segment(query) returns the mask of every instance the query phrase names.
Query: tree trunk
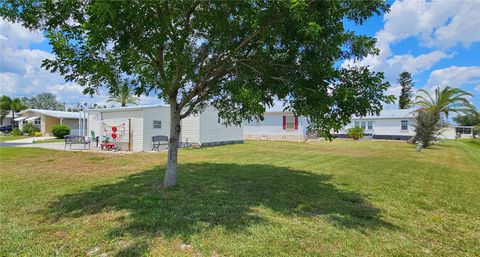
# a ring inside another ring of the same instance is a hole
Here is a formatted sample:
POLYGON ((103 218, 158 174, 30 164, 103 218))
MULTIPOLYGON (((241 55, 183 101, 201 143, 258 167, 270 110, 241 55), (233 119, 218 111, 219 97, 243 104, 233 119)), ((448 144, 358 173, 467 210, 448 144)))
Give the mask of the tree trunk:
POLYGON ((177 165, 178 150, 180 137, 181 128, 180 123, 180 114, 177 110, 176 104, 170 104, 170 135, 168 147, 168 157, 164 179, 163 184, 164 187, 169 187, 175 185, 176 181, 177 165))

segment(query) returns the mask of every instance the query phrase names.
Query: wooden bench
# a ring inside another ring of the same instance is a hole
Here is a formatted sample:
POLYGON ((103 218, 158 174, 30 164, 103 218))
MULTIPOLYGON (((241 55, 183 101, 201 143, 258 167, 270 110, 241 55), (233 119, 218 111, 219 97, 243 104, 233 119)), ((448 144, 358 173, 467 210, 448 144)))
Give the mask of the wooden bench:
POLYGON ((66 150, 67 145, 70 145, 70 149, 72 148, 72 144, 83 144, 85 150, 85 146, 88 144, 90 149, 90 139, 83 136, 77 136, 69 135, 64 137, 65 143, 65 147, 64 147, 66 150))
POLYGON ((152 139, 152 147, 153 145, 152 151, 156 150, 159 151, 159 147, 162 145, 167 145, 168 147, 168 136, 159 135, 157 136, 153 136, 152 139))

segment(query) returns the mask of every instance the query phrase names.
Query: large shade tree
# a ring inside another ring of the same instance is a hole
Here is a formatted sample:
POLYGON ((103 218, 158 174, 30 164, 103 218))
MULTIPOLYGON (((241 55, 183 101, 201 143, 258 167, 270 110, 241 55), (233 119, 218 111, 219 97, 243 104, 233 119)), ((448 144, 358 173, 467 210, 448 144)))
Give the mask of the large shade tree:
POLYGON ((30 98, 23 98, 22 100, 26 106, 27 105, 30 108, 36 109, 55 110, 65 110, 65 105, 57 100, 57 97, 53 94, 48 92, 44 92, 30 98))
POLYGON ((370 1, 336 0, 332 1, 264 1, 258 0, 238 1, 60 1, 7 0, 1 3, 1 15, 11 21, 20 22, 27 28, 44 30, 48 36, 55 58, 44 61, 44 67, 54 72, 58 71, 69 81, 75 82, 85 87, 84 93, 97 93, 99 87, 107 86, 118 68, 125 77, 136 80, 135 94, 154 94, 170 105, 170 131, 168 159, 164 182, 165 187, 176 183, 177 157, 181 129, 180 120, 211 105, 218 109, 220 118, 227 124, 241 124, 244 119, 261 118, 266 106, 272 106, 276 100, 283 101, 284 107, 308 118, 312 129, 329 138, 330 131, 339 129, 349 121, 351 115, 363 115, 380 112, 384 101, 390 102, 392 98, 383 94, 390 85, 383 81, 383 74, 369 71, 366 67, 343 67, 338 64, 347 59, 358 60, 370 54, 378 54, 374 38, 356 34, 345 27, 344 23, 361 25, 367 18, 389 10, 387 4, 382 0, 370 1))

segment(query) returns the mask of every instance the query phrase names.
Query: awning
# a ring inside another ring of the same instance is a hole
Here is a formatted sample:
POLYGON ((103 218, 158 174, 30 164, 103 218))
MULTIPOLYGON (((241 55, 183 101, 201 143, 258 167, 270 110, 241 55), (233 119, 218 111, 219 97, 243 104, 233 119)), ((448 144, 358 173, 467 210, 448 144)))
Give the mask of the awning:
POLYGON ((15 118, 14 121, 21 121, 27 118, 28 117, 18 117, 20 118, 15 118))
POLYGON ((25 119, 27 120, 25 121, 32 121, 37 119, 40 117, 30 117, 25 119))

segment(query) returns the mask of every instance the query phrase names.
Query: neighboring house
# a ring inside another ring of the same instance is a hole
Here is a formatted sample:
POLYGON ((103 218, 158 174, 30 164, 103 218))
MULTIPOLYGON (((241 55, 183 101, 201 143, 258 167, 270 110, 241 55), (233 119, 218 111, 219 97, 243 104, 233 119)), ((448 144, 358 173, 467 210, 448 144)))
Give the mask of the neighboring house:
MULTIPOLYGON (((411 138, 415 135, 414 126, 415 125, 416 113, 415 109, 394 109, 390 110, 382 110, 379 115, 370 115, 363 117, 353 116, 350 123, 342 129, 334 133, 337 138, 346 138, 348 129, 354 127, 361 127, 364 129, 366 138, 391 140, 407 140, 411 138)), ((316 138, 315 133, 308 132, 308 120, 304 117, 297 117, 291 112, 284 112, 280 110, 274 111, 269 110, 264 115, 264 121, 255 120, 244 123, 244 133, 245 139, 268 140, 291 141, 303 141, 309 138, 316 138)), ((473 128, 466 126, 449 126, 442 131, 440 137, 449 139, 464 138, 473 138, 473 128)))
POLYGON ((0 118, 0 126, 12 125, 12 113, 11 111, 2 118, 1 116, 0 118))
POLYGON ((473 138, 473 126, 449 126, 443 130, 440 136, 440 137, 449 139, 468 138, 473 138))
MULTIPOLYGON (((245 139, 292 141, 303 141, 308 138, 315 137, 315 133, 308 132, 308 122, 306 118, 301 116, 297 117, 291 112, 284 112, 280 110, 269 110, 264 115, 264 121, 255 120, 244 123, 244 133, 245 139)), ((414 130, 413 126, 415 119, 415 113, 413 109, 407 110, 384 110, 378 116, 352 117, 351 123, 337 133, 337 137, 346 137, 346 132, 348 128, 356 126, 363 127, 367 135, 373 138, 378 139, 406 140, 410 138, 414 135, 414 130)))
POLYGON ((244 122, 244 133, 245 139, 265 140, 286 141, 303 141, 307 139, 307 128, 308 124, 306 118, 301 116, 296 116, 291 112, 284 112, 280 110, 271 109, 264 114, 264 120, 254 120, 250 122, 244 122))
POLYGON ((416 112, 415 109, 395 109, 393 110, 382 110, 379 115, 370 115, 363 117, 353 116, 350 123, 337 133, 337 137, 341 138, 343 137, 347 137, 347 129, 354 127, 361 127, 365 130, 365 135, 374 139, 403 140, 407 140, 411 138, 415 135, 414 128, 416 112))
MULTIPOLYGON (((154 105, 150 106, 142 106, 124 107, 100 109, 92 109, 87 111, 88 117, 88 134, 102 137, 106 135, 113 141, 113 134, 115 134, 115 140, 122 150, 141 151, 152 151, 152 137, 159 135, 170 136, 170 107, 163 105, 154 105)), ((181 122, 181 137, 180 141, 183 143, 196 144, 203 146, 207 146, 236 143, 243 143, 243 128, 235 126, 223 126, 217 112, 214 108, 210 107, 201 113, 184 118, 181 122)))
POLYGON ((52 127, 55 125, 61 124, 69 126, 71 129, 70 135, 79 135, 79 127, 80 113, 76 112, 55 111, 51 110, 33 109, 27 109, 17 113, 14 121, 18 123, 18 127, 21 131, 24 124, 31 123, 40 130, 43 135, 52 135, 52 127))

